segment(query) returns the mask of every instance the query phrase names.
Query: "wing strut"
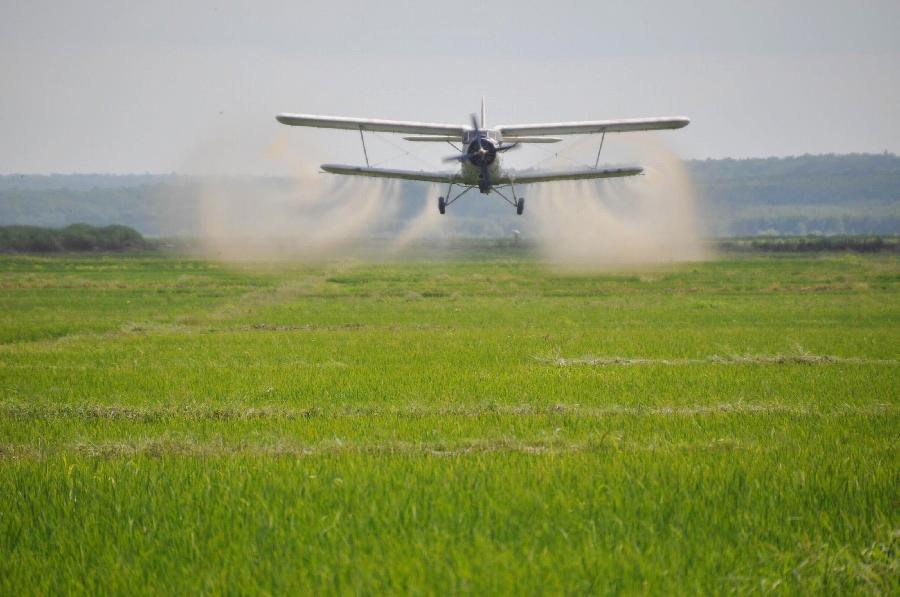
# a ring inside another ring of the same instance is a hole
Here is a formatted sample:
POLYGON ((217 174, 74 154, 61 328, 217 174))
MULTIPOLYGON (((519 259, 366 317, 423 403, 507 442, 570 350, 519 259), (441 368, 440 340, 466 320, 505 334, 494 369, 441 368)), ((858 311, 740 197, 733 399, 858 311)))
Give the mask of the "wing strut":
POLYGON ((606 131, 603 131, 600 144, 595 162, 594 168, 595 170, 598 168, 600 156, 605 138, 606 131))
POLYGON ((363 128, 361 127, 360 126, 359 131, 365 158, 367 168, 371 166, 370 165, 363 133, 363 128))

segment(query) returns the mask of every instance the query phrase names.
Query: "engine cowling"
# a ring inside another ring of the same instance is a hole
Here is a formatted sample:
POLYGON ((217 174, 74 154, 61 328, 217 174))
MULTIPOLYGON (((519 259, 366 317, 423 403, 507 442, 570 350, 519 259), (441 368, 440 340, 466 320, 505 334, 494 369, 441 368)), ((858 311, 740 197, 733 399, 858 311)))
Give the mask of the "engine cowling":
POLYGON ((497 152, 497 147, 491 139, 482 137, 471 142, 467 148, 467 153, 470 163, 478 167, 487 166, 491 164, 496 160, 497 152))

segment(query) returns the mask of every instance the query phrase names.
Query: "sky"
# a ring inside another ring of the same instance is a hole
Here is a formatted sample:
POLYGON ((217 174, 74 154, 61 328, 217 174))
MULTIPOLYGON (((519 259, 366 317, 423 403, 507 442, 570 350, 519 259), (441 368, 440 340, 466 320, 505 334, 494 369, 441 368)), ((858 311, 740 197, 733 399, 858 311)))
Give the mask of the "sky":
MULTIPOLYGON (((757 157, 823 153, 900 151, 900 2, 867 0, 639 1, 526 2, 502 0, 461 3, 391 0, 351 2, 311 0, 235 2, 211 1, 0 0, 0 173, 100 172, 117 173, 216 171, 240 174, 284 174, 302 162, 361 162, 358 136, 349 132, 287 128, 274 121, 275 113, 290 112, 465 123, 486 96, 489 124, 683 115, 693 120, 687 129, 657 133, 683 158, 757 157)), ((423 168, 428 159, 407 155, 399 137, 379 137, 372 150, 387 159, 393 152, 423 168)))

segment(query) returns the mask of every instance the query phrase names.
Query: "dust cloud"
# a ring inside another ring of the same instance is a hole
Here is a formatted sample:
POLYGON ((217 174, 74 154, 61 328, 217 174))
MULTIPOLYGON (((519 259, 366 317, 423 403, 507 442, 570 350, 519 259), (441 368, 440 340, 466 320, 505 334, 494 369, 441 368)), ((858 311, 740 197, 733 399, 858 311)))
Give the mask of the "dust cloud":
POLYGON ((408 206, 403 205, 402 183, 394 180, 336 176, 320 172, 317 164, 291 150, 281 136, 277 136, 266 152, 265 158, 290 164, 292 176, 273 178, 245 177, 202 177, 196 191, 200 232, 200 250, 204 256, 229 261, 322 260, 342 257, 381 258, 399 254, 411 244, 436 231, 440 216, 435 209, 437 190, 432 187, 422 199, 420 210, 410 219, 408 206))
POLYGON ((597 181, 567 181, 537 185, 532 191, 528 207, 531 218, 530 232, 539 245, 541 253, 549 263, 576 269, 603 269, 611 267, 701 260, 707 257, 702 240, 702 228, 697 197, 685 166, 679 158, 658 139, 650 135, 639 135, 625 142, 631 158, 646 168, 643 176, 597 181))
POLYGON ((304 178, 293 181, 270 182, 206 179, 199 185, 198 197, 201 227, 201 245, 203 252, 209 256, 231 261, 326 257, 350 250, 351 242, 377 226, 377 221, 390 212, 392 197, 396 196, 396 184, 382 181, 336 180, 329 184, 313 179, 304 178))
MULTIPOLYGON (((489 229, 500 235, 522 229, 523 246, 535 248, 547 263, 568 268, 593 270, 636 265, 705 259, 697 200, 688 173, 681 160, 654 135, 615 135, 616 147, 627 155, 614 155, 646 167, 644 176, 596 181, 574 181, 539 184, 519 190, 528 197, 524 216, 516 216, 512 210, 489 208, 439 215, 436 205, 439 187, 424 184, 414 207, 404 201, 405 183, 393 180, 338 176, 319 172, 320 147, 298 147, 296 140, 282 132, 259 142, 256 156, 280 166, 284 177, 227 176, 229 164, 221 148, 232 146, 226 138, 207 143, 188 166, 199 170, 214 157, 221 173, 196 177, 185 203, 195 203, 199 251, 206 257, 228 261, 319 260, 348 257, 369 260, 405 256, 426 242, 433 244, 455 238, 486 235, 489 229)), ((556 170, 573 164, 544 164, 541 169, 556 170)))

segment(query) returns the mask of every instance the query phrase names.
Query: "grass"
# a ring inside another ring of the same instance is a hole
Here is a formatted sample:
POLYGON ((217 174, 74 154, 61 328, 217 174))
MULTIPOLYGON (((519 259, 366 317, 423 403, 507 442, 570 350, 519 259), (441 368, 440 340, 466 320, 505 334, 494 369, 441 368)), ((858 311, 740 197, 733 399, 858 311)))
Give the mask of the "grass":
POLYGON ((728 593, 899 593, 900 589, 900 257, 832 254, 725 256, 715 261, 591 275, 553 272, 509 249, 446 261, 258 265, 250 268, 158 255, 0 258, 0 593, 728 593))

